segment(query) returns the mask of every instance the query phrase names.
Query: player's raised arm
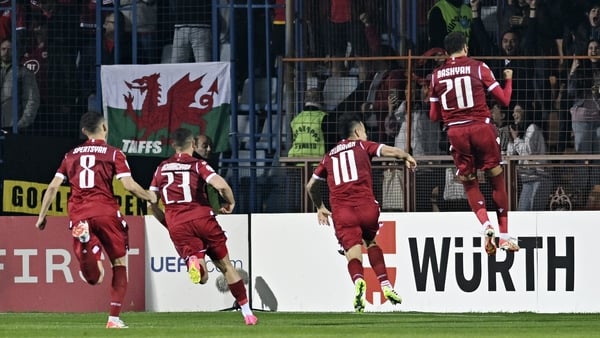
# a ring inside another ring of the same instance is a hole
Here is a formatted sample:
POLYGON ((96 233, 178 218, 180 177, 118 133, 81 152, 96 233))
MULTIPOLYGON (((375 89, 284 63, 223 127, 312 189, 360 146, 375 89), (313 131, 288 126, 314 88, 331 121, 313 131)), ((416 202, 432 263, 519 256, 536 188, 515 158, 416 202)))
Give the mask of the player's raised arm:
POLYGON ((503 73, 505 78, 505 87, 501 88, 500 86, 496 86, 491 92, 492 96, 503 106, 507 106, 509 105, 512 93, 512 79, 513 71, 510 69, 505 69, 503 73))

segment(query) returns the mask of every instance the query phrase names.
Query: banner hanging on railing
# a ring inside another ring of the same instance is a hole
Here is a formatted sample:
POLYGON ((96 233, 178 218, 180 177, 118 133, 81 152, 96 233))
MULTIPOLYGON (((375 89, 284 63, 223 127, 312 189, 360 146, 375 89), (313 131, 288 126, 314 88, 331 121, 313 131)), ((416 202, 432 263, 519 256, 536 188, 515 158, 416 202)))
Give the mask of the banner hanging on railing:
POLYGON ((108 143, 120 148, 127 154, 143 156, 154 156, 165 157, 172 154, 169 137, 171 132, 180 127, 190 128, 194 133, 204 133, 211 137, 215 146, 214 152, 222 152, 228 150, 229 145, 228 138, 229 130, 231 93, 230 86, 230 64, 226 62, 147 65, 113 65, 101 67, 103 110, 107 117, 109 126, 108 143))

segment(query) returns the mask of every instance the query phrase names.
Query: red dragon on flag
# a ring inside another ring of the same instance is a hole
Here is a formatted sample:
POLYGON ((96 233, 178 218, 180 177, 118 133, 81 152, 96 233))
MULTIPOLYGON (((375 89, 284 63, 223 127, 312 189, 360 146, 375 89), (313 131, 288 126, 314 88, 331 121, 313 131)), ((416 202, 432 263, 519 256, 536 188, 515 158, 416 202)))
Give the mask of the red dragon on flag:
POLYGON ((169 135, 176 129, 182 127, 189 128, 195 133, 203 133, 212 138, 217 148, 215 152, 228 150, 228 142, 230 114, 230 84, 229 63, 211 62, 192 64, 145 65, 111 66, 102 66, 101 74, 102 80, 103 102, 109 122, 109 131, 108 142, 121 148, 125 153, 150 156, 167 156, 171 153, 169 135))

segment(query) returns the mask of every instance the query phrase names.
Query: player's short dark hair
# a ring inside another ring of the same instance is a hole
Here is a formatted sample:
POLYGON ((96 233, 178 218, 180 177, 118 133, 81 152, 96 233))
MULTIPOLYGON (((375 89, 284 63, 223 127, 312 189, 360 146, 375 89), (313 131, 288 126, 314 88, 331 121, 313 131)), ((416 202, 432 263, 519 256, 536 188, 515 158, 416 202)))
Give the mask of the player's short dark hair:
POLYGON ((193 141, 193 136, 192 131, 186 128, 178 128, 171 134, 171 138, 174 146, 180 148, 182 148, 186 146, 186 144, 193 141))
POLYGON ((91 133, 94 133, 98 131, 101 125, 104 120, 104 116, 98 112, 90 111, 85 113, 81 116, 80 123, 80 128, 85 130, 91 133))
POLYGON ((467 43, 466 37, 464 33, 457 31, 456 32, 452 32, 447 35, 444 40, 444 45, 446 50, 448 54, 452 54, 460 51, 464 48, 467 43))
POLYGON ((338 133, 341 138, 347 138, 352 136, 357 124, 361 123, 362 119, 360 115, 355 113, 347 113, 339 117, 338 123, 338 133))

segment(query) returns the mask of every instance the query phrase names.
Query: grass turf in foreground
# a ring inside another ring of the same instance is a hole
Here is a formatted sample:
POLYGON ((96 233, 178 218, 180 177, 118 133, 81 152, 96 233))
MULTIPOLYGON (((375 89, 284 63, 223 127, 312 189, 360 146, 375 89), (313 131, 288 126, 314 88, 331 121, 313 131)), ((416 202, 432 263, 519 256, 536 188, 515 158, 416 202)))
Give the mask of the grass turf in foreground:
POLYGON ((200 312, 198 313, 124 313, 121 317, 131 328, 122 330, 109 330, 104 328, 107 318, 105 313, 0 313, 0 337, 167 337, 171 338, 184 337, 337 337, 345 336, 376 337, 542 337, 600 337, 600 314, 545 314, 523 313, 473 313, 459 314, 399 312, 387 313, 286 313, 258 312, 259 322, 257 326, 249 327, 245 325, 239 312, 200 312))

